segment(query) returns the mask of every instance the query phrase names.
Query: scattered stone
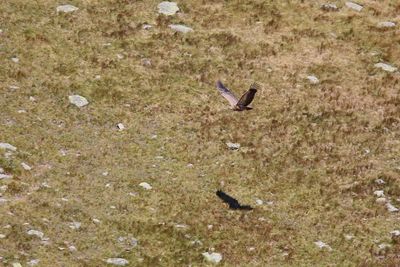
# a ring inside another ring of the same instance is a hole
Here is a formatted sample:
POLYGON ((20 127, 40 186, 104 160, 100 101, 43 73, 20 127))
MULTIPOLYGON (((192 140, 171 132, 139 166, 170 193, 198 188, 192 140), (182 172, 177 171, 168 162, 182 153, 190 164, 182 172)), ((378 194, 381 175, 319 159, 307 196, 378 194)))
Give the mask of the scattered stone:
POLYGON ((79 222, 74 221, 70 223, 69 222, 69 227, 74 230, 76 230, 80 229, 81 225, 81 223, 79 222))
POLYGON ((20 87, 14 85, 10 85, 9 88, 9 89, 14 90, 16 90, 20 88, 20 87))
POLYGON ((178 24, 170 24, 169 27, 173 30, 178 32, 187 33, 192 32, 193 30, 193 29, 184 25, 178 24))
POLYGON ((0 173, 4 173, 4 169, 0 167, 0 173))
POLYGON ((33 168, 31 167, 27 164, 23 162, 22 161, 21 165, 24 170, 30 170, 33 168))
POLYGON ((387 250, 391 248, 391 245, 386 243, 382 243, 378 245, 379 250, 387 250))
POLYGON ((11 175, 5 174, 1 174, 0 172, 0 180, 5 179, 11 179, 14 177, 11 175))
POLYGON ((147 190, 151 190, 152 188, 152 186, 146 182, 143 182, 138 185, 140 186, 147 190))
POLYGON ((190 164, 187 164, 188 169, 189 168, 193 168, 194 165, 192 163, 188 163, 190 164))
POLYGON ((210 253, 209 252, 206 252, 202 253, 202 254, 207 261, 213 263, 217 264, 218 263, 222 260, 222 255, 219 253, 214 253, 216 252, 210 253))
POLYGON ((235 143, 227 142, 226 144, 230 150, 238 150, 240 148, 240 144, 239 143, 235 143))
POLYGON ((347 7, 359 12, 363 9, 363 6, 360 5, 352 2, 346 2, 345 4, 347 7))
POLYGON ((400 210, 394 206, 390 203, 388 203, 390 202, 386 203, 386 207, 389 212, 397 212, 400 210))
POLYGON ((380 197, 384 197, 384 191, 382 190, 377 190, 373 192, 375 196, 380 197))
POLYGON ((188 226, 184 224, 176 224, 175 227, 178 228, 187 228, 188 226))
POLYGON ((101 222, 99 219, 95 218, 93 218, 92 221, 96 224, 102 223, 101 222))
POLYGON ((68 248, 70 252, 74 252, 78 250, 77 249, 75 246, 72 245, 68 247, 68 248))
POLYGON ((150 139, 157 139, 157 135, 156 134, 152 134, 154 135, 151 135, 150 139))
POLYGON ((143 58, 142 60, 141 58, 141 64, 146 67, 150 67, 152 65, 151 60, 147 58, 143 58))
POLYGON ((82 107, 87 105, 89 103, 86 98, 79 95, 71 95, 70 97, 69 95, 69 100, 71 104, 73 104, 78 107, 82 107))
POLYGON ((309 81, 311 84, 317 84, 319 83, 319 79, 315 76, 313 75, 308 76, 306 77, 309 81))
POLYGON ((125 129, 125 127, 122 123, 118 123, 117 126, 117 128, 121 131, 125 129))
POLYGON ((208 230, 212 230, 213 229, 213 225, 207 225, 208 230))
POLYGON ((15 63, 19 63, 19 58, 15 57, 12 57, 11 60, 15 63))
POLYGON ((376 68, 380 68, 385 71, 392 72, 398 71, 397 70, 397 68, 385 63, 378 63, 374 65, 376 68))
POLYGON ((257 249, 254 247, 249 247, 247 250, 250 252, 254 251, 257 249))
POLYGON ((35 265, 39 264, 40 260, 36 259, 34 259, 30 260, 28 263, 27 261, 27 265, 31 266, 35 266, 35 265))
POLYGON ((117 58, 121 60, 125 57, 121 54, 117 54, 117 58))
POLYGON ((119 244, 123 246, 125 249, 125 250, 129 251, 136 247, 138 244, 138 240, 136 238, 130 237, 119 237, 117 240, 119 244))
POLYGON ((108 258, 106 261, 106 263, 115 265, 120 266, 124 266, 130 263, 129 262, 129 261, 125 259, 121 258, 108 258))
POLYGON ((180 10, 179 9, 179 8, 177 4, 178 3, 166 1, 162 1, 158 6, 158 11, 160 14, 169 15, 173 15, 180 10))
POLYGON ((388 200, 384 197, 380 197, 382 198, 377 198, 376 201, 378 204, 385 204, 387 201, 388 200))
POLYGON ((400 237, 400 230, 393 230, 395 231, 391 231, 390 233, 392 237, 392 238, 396 238, 400 237))
POLYGON ((39 237, 41 239, 45 238, 44 237, 44 233, 40 231, 31 229, 32 230, 30 230, 26 233, 29 235, 33 235, 39 237))
POLYGON ((153 26, 149 24, 143 24, 142 27, 142 29, 147 30, 151 29, 153 26))
POLYGON ((393 22, 387 21, 383 21, 385 22, 379 22, 377 25, 378 28, 392 28, 396 26, 397 25, 393 22))
POLYGON ((256 204, 259 205, 263 205, 263 201, 260 199, 256 199, 256 204))
POLYGON ((12 267, 22 267, 22 265, 18 262, 14 262, 13 264, 12 262, 12 267))
POLYGON ((344 238, 349 241, 353 240, 354 238, 354 236, 352 235, 347 234, 343 236, 345 237, 344 238))
POLYGON ((338 11, 338 7, 334 4, 329 3, 327 4, 323 4, 321 7, 322 10, 327 11, 338 11))
POLYGON ((196 240, 191 241, 190 244, 193 245, 200 245, 200 246, 204 244, 199 240, 196 239, 196 240))
POLYGON ((66 4, 68 5, 61 5, 56 8, 57 13, 61 12, 66 13, 74 12, 75 11, 79 9, 79 8, 76 7, 72 5, 66 4))
POLYGON ((322 249, 326 248, 328 251, 332 251, 332 248, 328 245, 325 243, 321 241, 317 241, 313 243, 317 244, 315 245, 317 246, 321 249, 322 249))
POLYGON ((1 234, 0 235, 0 239, 4 239, 6 236, 7 235, 1 234))
POLYGON ((0 149, 10 150, 12 151, 16 151, 17 149, 17 148, 8 143, 0 143, 0 149))
POLYGON ((376 179, 375 182, 376 184, 381 185, 385 184, 385 181, 382 179, 376 179))
POLYGON ((31 96, 30 95, 29 100, 33 102, 36 101, 35 97, 31 96))
POLYGON ((16 111, 20 114, 25 113, 27 113, 27 111, 23 109, 16 111))

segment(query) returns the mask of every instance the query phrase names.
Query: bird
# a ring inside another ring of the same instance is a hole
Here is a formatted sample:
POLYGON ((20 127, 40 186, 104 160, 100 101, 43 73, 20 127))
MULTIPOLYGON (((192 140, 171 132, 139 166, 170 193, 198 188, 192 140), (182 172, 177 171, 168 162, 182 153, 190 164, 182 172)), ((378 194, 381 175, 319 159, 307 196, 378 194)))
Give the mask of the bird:
POLYGON ((239 210, 250 210, 254 209, 250 206, 248 205, 242 205, 234 198, 228 195, 222 191, 220 190, 219 189, 216 193, 217 196, 226 203, 228 204, 230 209, 239 210))
POLYGON ((252 108, 247 106, 253 101, 253 100, 257 91, 260 87, 261 86, 257 83, 252 83, 249 90, 248 90, 241 96, 239 100, 235 97, 235 96, 229 89, 224 86, 220 80, 218 80, 216 84, 216 87, 223 97, 227 99, 231 106, 234 111, 238 111, 251 110, 252 108))

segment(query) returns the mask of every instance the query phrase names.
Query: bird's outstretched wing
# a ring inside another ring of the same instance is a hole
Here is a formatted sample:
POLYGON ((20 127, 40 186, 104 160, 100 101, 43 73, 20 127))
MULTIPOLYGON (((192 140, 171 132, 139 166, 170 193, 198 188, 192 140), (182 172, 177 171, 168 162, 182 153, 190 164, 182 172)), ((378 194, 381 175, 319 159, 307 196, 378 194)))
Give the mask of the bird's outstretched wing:
POLYGON ((252 85, 251 83, 250 89, 242 95, 242 96, 239 100, 237 104, 239 106, 245 107, 249 105, 252 102, 257 91, 260 87, 257 83, 253 83, 252 85))
POLYGON ((253 208, 247 205, 242 205, 234 198, 228 195, 222 191, 220 190, 219 189, 216 193, 216 195, 226 203, 230 206, 228 207, 232 209, 249 210, 252 210, 253 208))
POLYGON ((236 106, 236 105, 238 102, 238 100, 230 90, 223 85, 221 81, 218 80, 216 86, 219 91, 223 97, 227 99, 229 102, 231 106, 236 106))

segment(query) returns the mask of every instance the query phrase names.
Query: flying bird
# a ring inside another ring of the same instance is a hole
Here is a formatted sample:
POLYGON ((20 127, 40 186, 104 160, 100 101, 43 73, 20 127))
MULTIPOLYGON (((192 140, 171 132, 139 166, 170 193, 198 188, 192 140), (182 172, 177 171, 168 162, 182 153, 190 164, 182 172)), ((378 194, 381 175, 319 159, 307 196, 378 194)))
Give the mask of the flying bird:
POLYGON ((247 106, 252 102, 257 91, 260 87, 259 84, 255 83, 251 84, 250 89, 243 94, 240 98, 239 101, 232 92, 222 84, 222 82, 218 80, 216 85, 218 90, 224 98, 226 98, 234 111, 240 111, 253 109, 252 108, 247 106))
POLYGON ((233 209, 238 210, 236 209, 243 210, 250 210, 254 209, 250 206, 248 205, 242 205, 234 198, 228 195, 222 191, 220 190, 219 189, 216 193, 217 196, 226 203, 228 204, 230 209, 233 209))

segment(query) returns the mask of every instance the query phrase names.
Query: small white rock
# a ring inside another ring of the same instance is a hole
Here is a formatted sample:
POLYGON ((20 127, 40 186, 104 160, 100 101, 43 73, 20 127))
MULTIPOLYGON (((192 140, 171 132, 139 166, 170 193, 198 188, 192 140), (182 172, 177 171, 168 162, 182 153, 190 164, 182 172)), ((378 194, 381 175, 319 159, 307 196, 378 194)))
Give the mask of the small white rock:
POLYGON ((393 72, 397 71, 397 68, 385 63, 378 63, 374 65, 376 68, 380 68, 385 71, 389 72, 393 72))
POLYGON ((178 228, 187 228, 188 226, 184 224, 176 224, 175 227, 178 228))
POLYGON ((390 203, 388 203, 390 202, 386 203, 386 207, 389 212, 397 212, 400 210, 394 206, 390 203))
POLYGON ((373 192, 375 196, 380 197, 384 197, 384 191, 382 190, 377 190, 373 192))
POLYGON ((108 258, 106 261, 106 263, 115 265, 120 266, 124 266, 130 263, 129 262, 129 261, 125 259, 121 258, 108 258))
POLYGON ((143 24, 142 27, 142 29, 147 30, 151 29, 153 26, 149 24, 143 24))
POLYGON ((311 84, 317 84, 319 83, 319 79, 315 76, 313 75, 308 76, 306 77, 309 81, 311 84))
POLYGON ((235 143, 227 142, 226 145, 227 145, 229 149, 234 150, 238 150, 240 148, 240 144, 239 143, 235 143))
POLYGON ((70 97, 69 95, 69 100, 71 104, 73 104, 78 107, 82 107, 87 105, 89 103, 86 98, 79 95, 71 95, 70 97))
POLYGON ((31 96, 30 95, 29 100, 33 102, 36 101, 35 97, 31 96))
POLYGON ((184 25, 178 24, 170 24, 169 26, 172 30, 183 33, 188 33, 193 31, 193 29, 184 25))
POLYGON ((380 197, 382 198, 377 198, 376 201, 378 204, 385 204, 387 201, 388 200, 384 197, 380 197))
POLYGON ((75 11, 79 9, 79 8, 76 7, 72 5, 67 4, 65 5, 61 5, 56 8, 57 13, 61 12, 66 13, 74 12, 75 11))
POLYGON ((326 248, 328 251, 332 251, 332 248, 328 245, 325 243, 321 241, 318 241, 314 242, 316 246, 317 246, 321 249, 326 248))
POLYGON ((12 267, 22 267, 22 265, 18 262, 14 262, 13 264, 12 262, 12 267))
POLYGON ((69 227, 72 229, 76 230, 80 229, 81 225, 81 223, 79 222, 74 221, 70 223, 69 222, 69 227))
POLYGON ((387 21, 382 21, 384 22, 379 22, 377 25, 378 28, 391 28, 396 26, 397 25, 393 22, 387 21))
POLYGON ((256 204, 259 205, 263 205, 263 201, 260 199, 256 199, 256 204))
POLYGON ((121 131, 125 129, 125 127, 122 123, 118 123, 117 126, 117 128, 121 131))
POLYGON ((344 235, 344 238, 349 241, 350 241, 355 238, 354 237, 354 236, 349 234, 345 234, 347 235, 344 235))
POLYGON ((96 224, 98 224, 102 222, 98 219, 94 218, 91 220, 96 224))
POLYGON ((334 4, 329 3, 327 4, 323 4, 321 7, 322 10, 327 11, 337 11, 338 9, 338 7, 334 4))
POLYGON ((9 89, 14 90, 16 90, 20 88, 20 87, 14 85, 10 85, 9 88, 9 89))
POLYGON ((382 179, 376 179, 375 182, 376 184, 381 185, 385 184, 385 181, 382 179))
POLYGON ((0 180, 5 179, 11 179, 14 177, 11 175, 5 174, 1 174, 0 172, 0 180))
POLYGON ((19 58, 15 57, 12 57, 11 59, 14 63, 18 63, 19 62, 19 58))
POLYGON ((23 162, 22 161, 21 165, 24 170, 31 170, 32 168, 27 164, 23 162))
POLYGON ((147 190, 151 190, 152 188, 152 186, 146 182, 143 182, 138 185, 147 190))
POLYGON ((30 230, 26 233, 29 235, 33 235, 39 237, 41 239, 45 238, 44 237, 44 233, 43 232, 31 229, 32 230, 30 230))
POLYGON ((35 265, 39 264, 40 260, 36 259, 34 259, 30 260, 28 263, 27 261, 27 265, 31 266, 35 266, 35 265))
POLYGON ((393 239, 394 238, 400 237, 400 230, 393 230, 395 231, 391 231, 390 233, 393 239))
POLYGON ((70 252, 74 252, 78 250, 77 249, 75 246, 72 245, 68 247, 68 248, 70 252))
POLYGON ((385 250, 391 248, 391 245, 386 243, 382 243, 378 245, 378 248, 381 250, 385 250))
POLYGON ((147 58, 143 58, 142 60, 141 58, 141 64, 146 67, 150 67, 152 65, 151 60, 147 58))
POLYGON ((0 239, 4 239, 6 236, 7 235, 1 234, 0 235, 0 239))
POLYGON ((347 7, 359 12, 363 9, 363 6, 360 5, 352 2, 346 2, 345 4, 347 7))
POLYGON ((121 60, 125 57, 121 54, 117 54, 117 58, 121 60))
POLYGON ((162 1, 158 6, 158 12, 165 15, 173 15, 180 10, 179 9, 179 8, 177 4, 178 3, 166 1, 162 1))
POLYGON ((151 135, 150 139, 154 139, 152 140, 157 139, 157 135, 156 134, 152 134, 154 135, 151 135))
POLYGON ((209 252, 206 252, 202 253, 202 254, 207 261, 213 263, 217 264, 218 263, 222 260, 222 255, 219 253, 214 253, 216 252, 210 253, 209 252))
POLYGON ((0 173, 4 173, 4 169, 0 167, 0 173))
POLYGON ((10 150, 12 151, 16 151, 17 149, 17 148, 8 143, 0 143, 0 149, 10 150))

